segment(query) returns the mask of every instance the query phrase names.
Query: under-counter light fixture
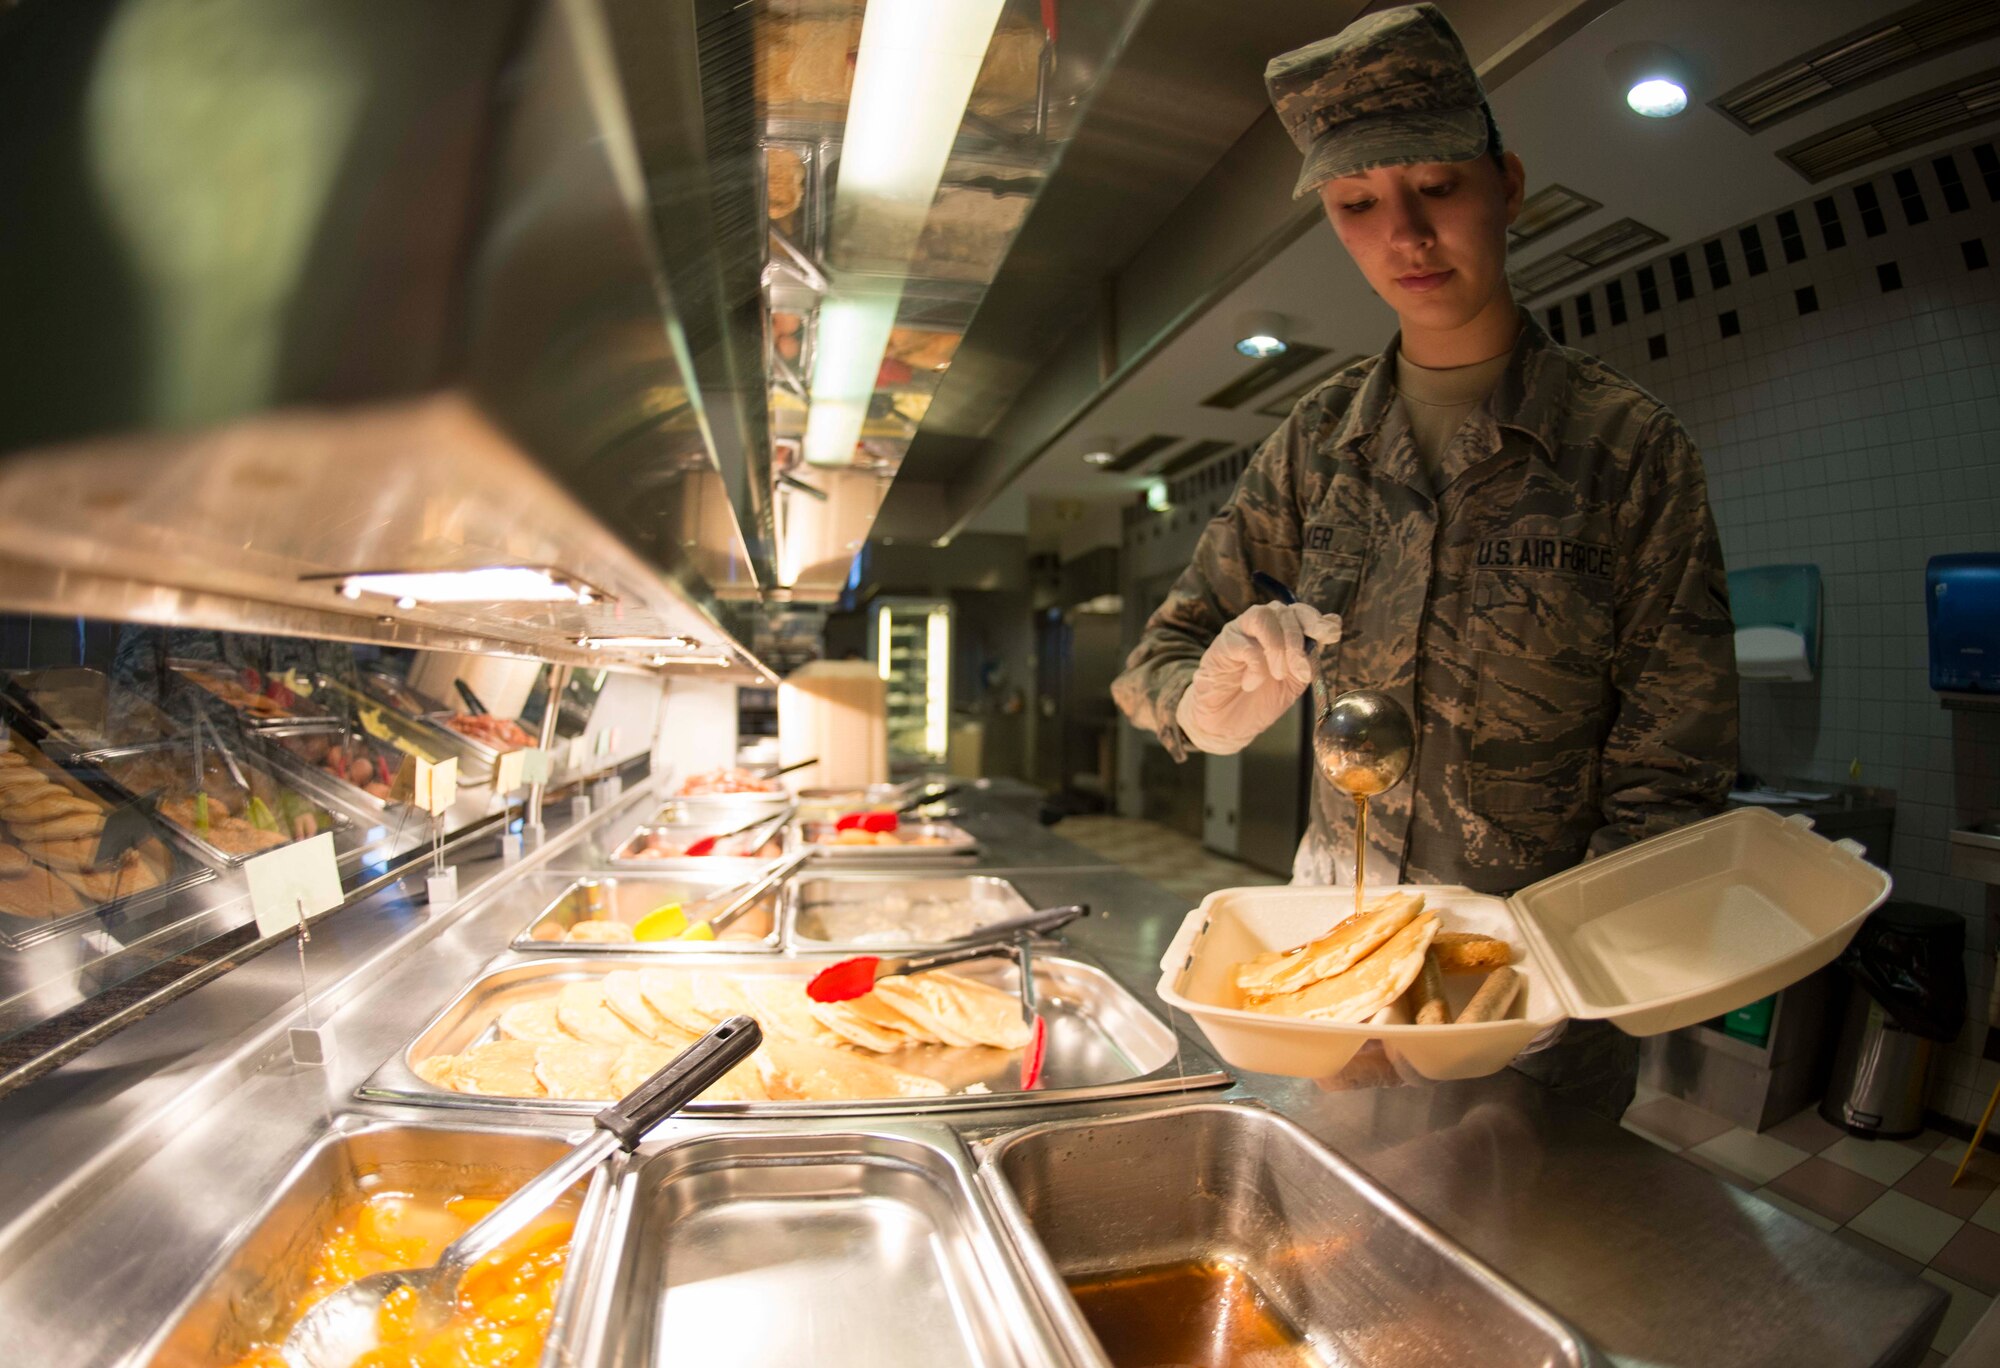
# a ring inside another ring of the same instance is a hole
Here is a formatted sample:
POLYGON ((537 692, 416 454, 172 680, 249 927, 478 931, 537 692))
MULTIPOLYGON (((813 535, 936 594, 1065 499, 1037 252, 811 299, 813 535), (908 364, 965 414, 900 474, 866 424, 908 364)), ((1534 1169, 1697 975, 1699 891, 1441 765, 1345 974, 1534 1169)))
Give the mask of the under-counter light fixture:
POLYGON ((830 241, 834 286, 819 308, 803 455, 809 465, 851 464, 901 300, 901 284, 935 198, 1004 0, 870 0, 866 5, 839 156, 830 241), (865 276, 881 282, 871 288, 854 283, 865 276))
POLYGON ((1687 108, 1689 79, 1686 62, 1674 51, 1658 43, 1643 42, 1623 46, 1613 51, 1606 60, 1614 84, 1621 90, 1626 104, 1633 112, 1650 119, 1671 118, 1687 108))
POLYGON ((1289 349, 1285 334, 1290 331, 1290 321, 1284 315, 1265 311, 1258 311, 1242 315, 1236 323, 1234 348, 1237 352, 1250 358, 1265 359, 1283 354, 1289 349))
POLYGON ((699 649, 701 642, 691 636, 676 634, 671 635, 583 636, 577 640, 578 646, 587 649, 616 649, 623 648, 688 651, 699 649))
POLYGON ((586 583, 542 567, 497 566, 463 570, 417 572, 397 571, 305 576, 306 580, 333 580, 339 594, 352 602, 370 594, 393 599, 399 608, 410 609, 421 603, 563 602, 587 605, 605 598, 586 583))

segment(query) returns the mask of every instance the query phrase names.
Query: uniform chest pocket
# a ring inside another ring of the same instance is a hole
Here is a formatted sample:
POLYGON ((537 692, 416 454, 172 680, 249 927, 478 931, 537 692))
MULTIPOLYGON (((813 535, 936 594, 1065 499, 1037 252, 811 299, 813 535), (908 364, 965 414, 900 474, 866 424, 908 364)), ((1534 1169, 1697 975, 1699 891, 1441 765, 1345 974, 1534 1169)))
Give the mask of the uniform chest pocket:
POLYGON ((1615 642, 1609 587, 1586 578, 1533 571, 1495 569, 1476 573, 1469 634, 1477 664, 1473 733, 1468 756, 1468 795, 1475 810, 1527 835, 1554 836, 1596 802, 1600 748, 1609 729, 1612 698, 1608 670, 1615 642))
POLYGON ((1306 530, 1306 548, 1298 557, 1298 585, 1294 590, 1299 602, 1310 604, 1322 612, 1345 614, 1354 606, 1354 589, 1359 588, 1367 557, 1360 546, 1341 546, 1335 543, 1316 551, 1312 546, 1314 540, 1330 541, 1325 535, 1331 529, 1308 526, 1306 530))

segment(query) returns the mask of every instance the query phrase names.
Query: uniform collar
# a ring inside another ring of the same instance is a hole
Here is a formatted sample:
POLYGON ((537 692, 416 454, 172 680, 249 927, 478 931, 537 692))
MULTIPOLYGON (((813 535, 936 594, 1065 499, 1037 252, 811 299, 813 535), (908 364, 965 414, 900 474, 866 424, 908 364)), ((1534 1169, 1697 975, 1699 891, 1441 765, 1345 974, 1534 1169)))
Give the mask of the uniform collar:
MULTIPOLYGON (((1561 415, 1559 402, 1569 383, 1569 364, 1562 351, 1524 307, 1519 311, 1520 327, 1509 364, 1486 401, 1476 409, 1444 458, 1440 474, 1445 484, 1498 447, 1498 428, 1512 428, 1536 440, 1546 460, 1553 460, 1561 415)), ((1420 488, 1424 481, 1418 470, 1416 451, 1400 414, 1396 413, 1395 358, 1401 343, 1397 333, 1363 383, 1351 407, 1343 445, 1357 455, 1381 432, 1390 440, 1373 454, 1379 474, 1420 488)))

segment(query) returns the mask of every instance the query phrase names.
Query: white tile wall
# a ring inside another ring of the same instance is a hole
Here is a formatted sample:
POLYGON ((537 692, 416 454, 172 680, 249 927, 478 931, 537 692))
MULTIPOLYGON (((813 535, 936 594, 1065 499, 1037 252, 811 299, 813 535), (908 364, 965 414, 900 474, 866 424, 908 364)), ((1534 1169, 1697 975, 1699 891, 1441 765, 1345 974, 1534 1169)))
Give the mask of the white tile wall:
MULTIPOLYGON (((1898 792, 1892 865, 1897 897, 1950 907, 1967 917, 1971 1020, 1956 1047, 1940 1052, 1930 1083, 1929 1104, 1958 1120, 1975 1121, 2000 1075, 2000 1062, 1982 1059, 2000 921, 1997 891, 1948 875, 1949 829, 2000 805, 2000 715, 1944 711, 1928 688, 1923 571, 1934 553, 2000 550, 2000 213, 1969 144, 1950 152, 1970 204, 1950 211, 1932 156, 1912 163, 1929 221, 1910 226, 1890 172, 1871 178, 1887 228, 1868 238, 1852 185, 1808 195, 1794 205, 1807 255, 1787 264, 1775 211, 1755 221, 1768 266, 1752 277, 1736 227, 1720 234, 1732 283, 1714 288, 1700 242, 1687 247, 1696 296, 1675 302, 1667 252, 1650 263, 1660 287, 1660 310, 1642 312, 1636 267, 1620 275, 1629 319, 1612 326, 1604 286, 1590 290, 1597 331, 1583 336, 1574 297, 1559 301, 1568 343, 1596 353, 1672 404, 1702 449, 1728 565, 1817 562, 1824 588, 1823 673, 1815 684, 1743 686, 1743 767, 1762 776, 1864 782, 1898 792), (1838 204, 1846 244, 1826 248, 1813 201, 1829 196, 1838 204), (1992 264, 1969 270, 1960 244, 1980 241, 1992 264), (1876 268, 1894 261, 1903 288, 1884 292, 1876 268), (1819 311, 1800 316, 1795 291, 1812 286, 1819 311), (1720 315, 1735 310, 1741 335, 1721 337, 1720 315), (1665 336, 1668 356, 1649 360, 1648 338, 1665 336)), ((1533 305, 1545 321, 1550 299, 1533 305)))

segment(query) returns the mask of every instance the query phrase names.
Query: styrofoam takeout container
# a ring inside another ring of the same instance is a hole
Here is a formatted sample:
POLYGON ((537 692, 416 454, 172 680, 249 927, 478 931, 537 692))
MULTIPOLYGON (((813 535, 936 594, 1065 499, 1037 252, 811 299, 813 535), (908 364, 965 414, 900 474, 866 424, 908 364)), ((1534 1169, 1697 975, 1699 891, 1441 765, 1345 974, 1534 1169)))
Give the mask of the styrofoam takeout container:
MULTIPOLYGON (((1663 1033, 1725 1014, 1789 985, 1833 961, 1892 887, 1888 873, 1862 861, 1858 842, 1826 840, 1812 831, 1810 818, 1755 808, 1732 811, 1587 862, 1502 899, 1455 887, 1415 887, 1446 931, 1470 931, 1509 940, 1523 985, 1507 1017, 1493 1022, 1424 1026, 1410 1024, 1398 1005, 1367 1023, 1320 1022, 1248 1011, 1234 982, 1235 967, 1262 952, 1303 944, 1353 913, 1352 888, 1305 887, 1218 889, 1187 915, 1162 961, 1159 997, 1192 1016, 1221 1058, 1241 1069, 1314 1079, 1338 1073, 1368 1040, 1380 1040, 1390 1058, 1431 1079, 1471 1078, 1498 1072, 1540 1032, 1567 1019, 1607 1019, 1635 1037, 1663 1033)), ((1445 976, 1454 1017, 1482 981, 1480 975, 1445 976)), ((1370 889, 1369 906, 1391 890, 1370 889)))

